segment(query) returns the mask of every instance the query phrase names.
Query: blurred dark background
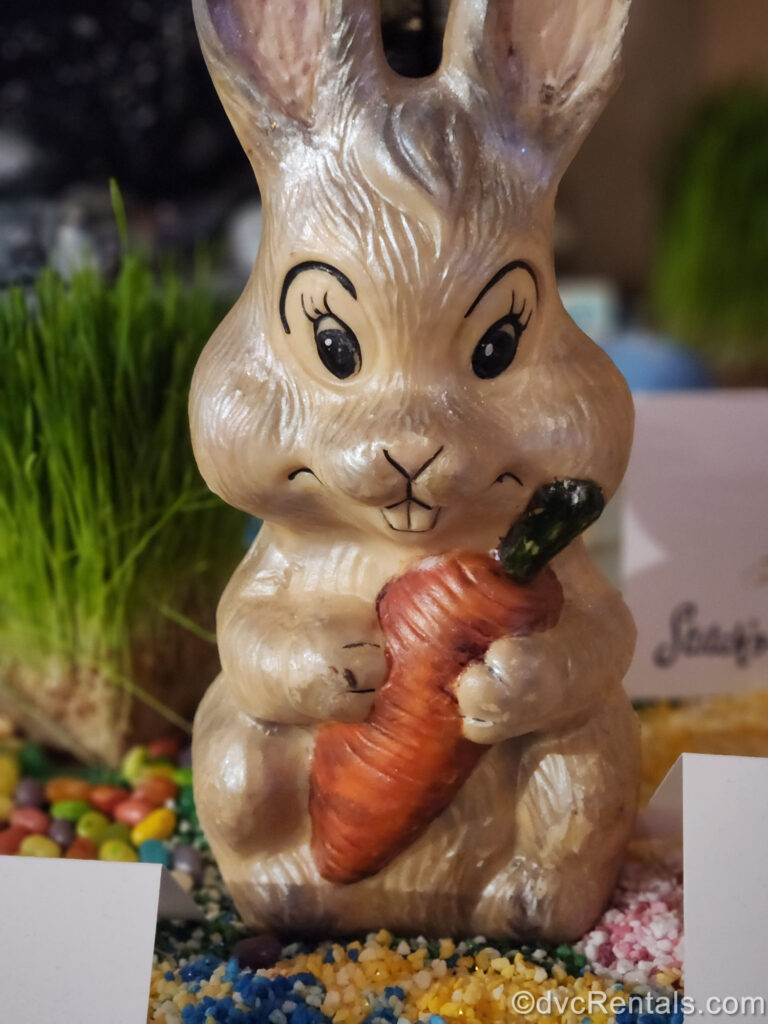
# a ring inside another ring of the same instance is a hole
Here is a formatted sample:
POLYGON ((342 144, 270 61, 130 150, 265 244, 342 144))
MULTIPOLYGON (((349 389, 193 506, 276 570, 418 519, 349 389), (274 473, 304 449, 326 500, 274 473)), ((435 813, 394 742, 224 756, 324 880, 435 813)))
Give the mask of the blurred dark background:
MULTIPOLYGON (((109 265, 113 248, 107 179, 114 176, 124 193, 135 231, 155 248, 189 246, 199 239, 218 239, 234 283, 246 273, 259 232, 257 193, 249 168, 211 86, 196 39, 189 0, 6 0, 0 14, 0 282, 27 281, 50 259, 64 272, 87 256, 109 265)), ((699 101, 735 83, 757 83, 768 90, 768 4, 763 0, 635 0, 625 46, 624 82, 566 175, 561 188, 556 235, 558 267, 566 282, 577 280, 577 305, 586 318, 585 327, 597 334, 631 318, 640 323, 654 303, 647 301, 657 250, 664 177, 671 150, 699 101), (589 296, 578 282, 599 280, 598 290, 589 296)), ((385 42, 392 66, 408 75, 428 74, 439 62, 441 33, 449 0, 384 0, 382 11, 385 42)))

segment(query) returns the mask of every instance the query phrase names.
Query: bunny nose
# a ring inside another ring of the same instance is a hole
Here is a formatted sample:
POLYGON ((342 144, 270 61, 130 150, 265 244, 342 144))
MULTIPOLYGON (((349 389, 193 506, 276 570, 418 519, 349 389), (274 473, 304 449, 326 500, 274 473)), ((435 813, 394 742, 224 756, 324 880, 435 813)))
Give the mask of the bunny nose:
POLYGON ((413 482, 434 462, 443 450, 443 445, 434 450, 431 442, 419 439, 414 442, 405 442, 382 450, 384 457, 406 480, 413 482))

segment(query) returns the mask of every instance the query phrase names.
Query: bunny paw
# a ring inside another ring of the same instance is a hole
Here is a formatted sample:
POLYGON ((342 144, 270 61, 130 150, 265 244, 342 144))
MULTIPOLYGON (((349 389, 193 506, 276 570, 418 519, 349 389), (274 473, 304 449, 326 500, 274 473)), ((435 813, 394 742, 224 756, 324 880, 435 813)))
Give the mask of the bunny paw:
POLYGON ((558 679, 568 679, 547 636, 546 637, 504 638, 491 645, 483 662, 473 662, 463 670, 456 683, 456 694, 463 721, 463 736, 475 743, 492 744, 545 727, 550 701, 541 699, 542 692, 549 696, 558 679))

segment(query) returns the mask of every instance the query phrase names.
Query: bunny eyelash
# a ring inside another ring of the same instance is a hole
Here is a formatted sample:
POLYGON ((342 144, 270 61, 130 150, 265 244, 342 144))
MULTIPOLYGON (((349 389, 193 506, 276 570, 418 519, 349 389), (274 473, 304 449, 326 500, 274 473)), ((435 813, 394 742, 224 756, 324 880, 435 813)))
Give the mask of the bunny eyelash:
POLYGON ((527 305, 527 300, 525 297, 519 311, 515 311, 516 292, 513 290, 510 310, 508 316, 515 319, 521 333, 526 329, 532 318, 534 310, 532 308, 524 322, 522 318, 525 312, 527 305))
POLYGON ((323 317, 329 315, 337 319, 336 314, 333 312, 328 303, 328 292, 324 292, 323 303, 324 309, 319 309, 316 304, 312 314, 307 310, 304 299, 304 294, 301 295, 301 304, 304 314, 309 321, 314 324, 318 322, 323 317))

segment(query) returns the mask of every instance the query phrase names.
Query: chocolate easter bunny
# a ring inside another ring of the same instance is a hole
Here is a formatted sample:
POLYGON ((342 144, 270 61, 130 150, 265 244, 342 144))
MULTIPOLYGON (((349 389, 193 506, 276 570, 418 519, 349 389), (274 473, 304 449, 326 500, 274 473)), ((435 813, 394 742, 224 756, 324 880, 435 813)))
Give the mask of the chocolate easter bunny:
POLYGON ((231 504, 262 518, 265 525, 226 589, 217 616, 222 673, 209 690, 196 716, 193 753, 199 817, 241 913, 253 927, 334 934, 386 926, 397 931, 572 939, 592 924, 610 894, 634 815, 638 762, 638 726, 620 684, 633 650, 634 628, 627 609, 575 540, 553 559, 547 585, 558 608, 535 629, 500 631, 484 651, 465 645, 463 663, 442 698, 455 705, 460 741, 485 749, 447 802, 380 865, 338 881, 318 859, 310 811, 316 742, 338 723, 364 722, 383 698, 391 654, 378 595, 416 564, 429 573, 452 551, 464 551, 462 587, 543 483, 571 476, 595 481, 609 497, 623 477, 634 417, 627 388, 610 361, 568 318, 557 295, 551 243, 554 197, 561 174, 606 100, 614 81, 629 0, 452 0, 439 71, 420 81, 401 78, 384 61, 375 0, 193 0, 200 39, 215 85, 256 172, 263 199, 263 238, 246 290, 203 351, 194 379, 189 412, 197 461, 209 486, 231 504))

